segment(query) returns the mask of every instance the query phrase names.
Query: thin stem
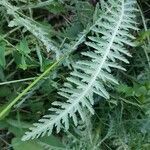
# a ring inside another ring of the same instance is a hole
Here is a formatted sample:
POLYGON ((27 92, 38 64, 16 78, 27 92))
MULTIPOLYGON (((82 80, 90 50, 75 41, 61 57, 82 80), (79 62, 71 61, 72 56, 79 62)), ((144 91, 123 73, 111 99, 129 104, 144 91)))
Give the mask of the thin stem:
POLYGON ((21 93, 9 104, 0 112, 0 118, 1 118, 15 105, 28 91, 35 85, 44 77, 56 66, 62 61, 63 57, 57 61, 52 65, 42 74, 36 79, 35 79, 33 83, 32 83, 21 93))
POLYGON ((19 29, 21 27, 17 27, 13 29, 3 36, 3 38, 5 38, 11 34, 19 29))
POLYGON ((21 82, 30 81, 35 79, 35 77, 31 77, 31 78, 22 79, 18 80, 8 81, 0 83, 0 87, 2 85, 12 84, 21 82))

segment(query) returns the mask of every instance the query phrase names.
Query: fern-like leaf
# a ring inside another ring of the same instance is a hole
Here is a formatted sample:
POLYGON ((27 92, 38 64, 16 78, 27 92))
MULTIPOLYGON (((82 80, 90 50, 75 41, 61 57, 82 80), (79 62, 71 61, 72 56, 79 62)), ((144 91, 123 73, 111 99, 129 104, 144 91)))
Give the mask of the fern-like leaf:
POLYGON ((60 56, 61 55, 59 50, 53 41, 48 37, 48 33, 41 28, 39 23, 38 23, 32 19, 24 15, 18 11, 18 8, 12 5, 6 0, 1 0, 0 3, 0 5, 4 6, 7 10, 7 12, 8 14, 13 16, 14 19, 11 22, 10 20, 9 27, 11 27, 18 26, 23 27, 34 35, 37 39, 41 41, 46 48, 47 51, 53 51, 56 55, 57 60, 60 56))
POLYGON ((39 120, 39 123, 34 124, 34 127, 30 129, 32 131, 26 132, 22 140, 25 140, 37 138, 40 136, 44 136, 46 133, 51 134, 55 127, 58 133, 61 129, 63 125, 66 131, 69 129, 69 118, 72 118, 75 125, 79 124, 78 123, 78 114, 84 122, 85 117, 83 108, 86 107, 94 115, 94 110, 92 106, 94 104, 94 100, 93 95, 96 94, 105 98, 109 100, 109 94, 106 90, 106 86, 110 83, 117 84, 117 80, 112 76, 111 69, 114 68, 125 70, 125 69, 117 64, 118 61, 122 61, 126 63, 129 63, 127 59, 123 55, 131 56, 127 50, 126 51, 125 45, 134 46, 133 42, 131 41, 135 38, 129 33, 130 29, 137 29, 135 26, 136 23, 132 20, 136 17, 133 12, 137 9, 134 8, 135 0, 110 0, 108 5, 105 4, 106 8, 113 7, 107 15, 108 16, 99 16, 104 18, 96 24, 97 25, 92 27, 92 36, 88 37, 89 40, 84 43, 93 50, 82 53, 82 55, 87 56, 87 61, 78 61, 74 66, 74 70, 71 74, 71 77, 67 78, 68 82, 64 84, 64 88, 60 90, 59 94, 64 97, 67 98, 67 102, 59 102, 57 101, 53 103, 53 107, 49 109, 53 113, 45 116, 39 120))

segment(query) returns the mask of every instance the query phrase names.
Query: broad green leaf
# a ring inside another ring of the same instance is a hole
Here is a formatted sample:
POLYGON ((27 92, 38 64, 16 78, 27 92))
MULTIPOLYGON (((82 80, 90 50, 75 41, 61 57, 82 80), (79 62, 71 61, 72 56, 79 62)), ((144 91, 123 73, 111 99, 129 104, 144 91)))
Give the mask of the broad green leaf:
POLYGON ((65 147, 59 139, 59 138, 56 137, 52 135, 48 137, 45 137, 39 139, 39 140, 44 143, 50 146, 52 146, 58 148, 65 148, 65 147))
POLYGON ((147 94, 147 92, 146 87, 141 85, 141 87, 139 87, 136 91, 135 95, 138 97, 143 95, 143 96, 147 94))
POLYGON ((18 67, 24 70, 28 69, 27 68, 26 58, 25 55, 21 54, 17 52, 14 52, 14 58, 16 63, 18 67))
POLYGON ((12 146, 14 150, 44 150, 44 148, 34 140, 35 141, 28 141, 24 142, 20 140, 22 139, 18 138, 13 138, 12 141, 12 146))
POLYGON ((18 47, 17 45, 18 50, 21 50, 19 52, 24 55, 26 55, 24 56, 28 55, 31 51, 28 46, 28 44, 26 40, 27 39, 23 39, 20 43, 18 47))
POLYGON ((17 127, 15 128, 20 128, 24 129, 32 127, 31 126, 31 124, 24 122, 23 121, 18 123, 18 120, 8 119, 7 122, 8 123, 12 126, 17 127))

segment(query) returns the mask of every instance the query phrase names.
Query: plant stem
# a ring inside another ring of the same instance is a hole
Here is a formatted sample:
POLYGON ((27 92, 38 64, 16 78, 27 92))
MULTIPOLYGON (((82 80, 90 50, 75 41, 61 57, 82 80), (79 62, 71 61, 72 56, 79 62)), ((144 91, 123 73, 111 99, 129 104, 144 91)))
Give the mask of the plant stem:
POLYGON ((36 77, 32 77, 30 78, 22 79, 18 80, 8 81, 0 83, 0 86, 3 85, 11 84, 21 82, 34 80, 35 78, 36 77))
POLYGON ((0 118, 1 118, 15 105, 28 91, 35 85, 44 77, 56 66, 60 63, 58 62, 62 62, 60 61, 65 57, 63 57, 61 58, 50 66, 47 70, 44 70, 46 71, 42 73, 39 77, 34 80, 34 82, 33 82, 21 93, 9 104, 0 112, 0 118))

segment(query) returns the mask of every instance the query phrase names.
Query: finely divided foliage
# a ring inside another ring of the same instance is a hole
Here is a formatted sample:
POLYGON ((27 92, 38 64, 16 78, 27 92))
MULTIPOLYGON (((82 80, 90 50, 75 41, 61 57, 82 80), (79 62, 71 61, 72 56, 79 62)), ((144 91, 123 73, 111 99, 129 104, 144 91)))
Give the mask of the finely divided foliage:
POLYGON ((14 15, 15 19, 14 17, 13 21, 10 22, 9 26, 11 26, 11 27, 15 25, 18 26, 22 26, 24 27, 33 34, 36 38, 40 40, 46 48, 47 52, 52 51, 56 53, 56 57, 57 59, 61 56, 60 55, 58 48, 54 45, 53 41, 48 38, 48 33, 47 33, 40 27, 38 27, 37 22, 33 22, 33 20, 30 20, 26 18, 21 17, 18 15, 14 15))
POLYGON ((1 0, 0 3, 0 5, 4 6, 6 9, 8 14, 13 16, 14 19, 9 23, 9 27, 20 26, 18 27, 23 27, 34 35, 37 39, 41 41, 46 48, 47 51, 53 51, 56 55, 57 60, 60 56, 60 54, 59 50, 52 40, 48 37, 48 33, 41 28, 39 24, 35 21, 19 12, 18 13, 18 8, 14 6, 10 5, 12 4, 10 3, 6 0, 1 0))
POLYGON ((71 73, 71 77, 67 78, 68 82, 64 84, 64 88, 60 90, 59 94, 68 100, 65 102, 53 102, 53 108, 48 109, 53 113, 43 117, 43 119, 39 119, 39 123, 34 124, 34 127, 30 129, 31 131, 25 134, 22 140, 27 140, 37 138, 40 136, 44 136, 46 133, 51 134, 54 127, 59 132, 63 125, 66 131, 69 129, 69 118, 71 118, 76 126, 78 124, 77 115, 79 115, 83 120, 85 120, 83 107, 87 108, 94 115, 94 110, 92 106, 94 103, 94 93, 107 99, 109 99, 109 94, 106 90, 106 86, 111 83, 116 84, 118 83, 116 79, 112 76, 111 69, 114 68, 125 70, 125 69, 117 64, 118 61, 122 61, 128 64, 128 61, 123 55, 131 56, 128 52, 125 47, 125 45, 134 46, 132 42, 134 38, 129 32, 130 29, 136 29, 134 20, 135 16, 133 12, 137 10, 134 7, 136 0, 110 0, 108 4, 105 4, 105 11, 109 9, 112 5, 113 7, 106 16, 101 14, 99 17, 102 17, 101 21, 97 22, 97 24, 91 28, 92 36, 88 37, 88 40, 84 43, 91 49, 81 54, 86 57, 88 61, 79 61, 73 66, 75 70, 71 73))

